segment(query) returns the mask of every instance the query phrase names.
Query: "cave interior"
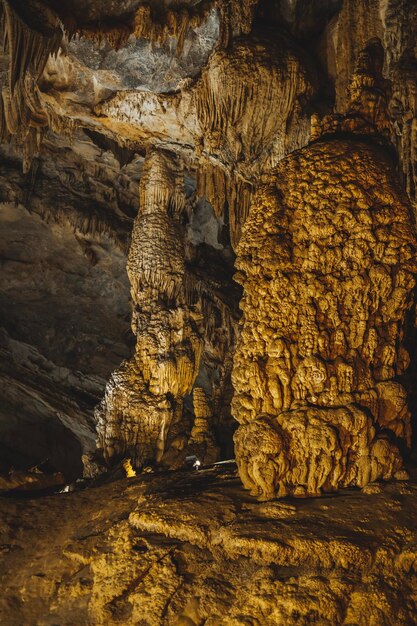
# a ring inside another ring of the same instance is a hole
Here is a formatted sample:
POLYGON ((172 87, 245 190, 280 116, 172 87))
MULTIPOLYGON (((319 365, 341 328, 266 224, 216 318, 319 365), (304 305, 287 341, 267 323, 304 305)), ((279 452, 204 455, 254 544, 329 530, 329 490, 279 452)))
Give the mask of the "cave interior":
POLYGON ((0 581, 0 623, 6 626, 124 625, 141 626, 335 626, 404 626, 417 623, 417 330, 416 314, 417 234, 417 2, 411 0, 0 0, 0 581))

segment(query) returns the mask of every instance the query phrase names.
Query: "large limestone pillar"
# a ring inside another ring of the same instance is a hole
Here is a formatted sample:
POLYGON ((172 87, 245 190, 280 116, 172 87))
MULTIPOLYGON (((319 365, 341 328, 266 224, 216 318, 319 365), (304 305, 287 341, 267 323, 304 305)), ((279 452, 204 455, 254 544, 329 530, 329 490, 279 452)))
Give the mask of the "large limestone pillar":
POLYGON ((256 496, 266 499, 288 494, 307 496, 348 486, 365 486, 368 482, 398 475, 403 466, 400 448, 410 443, 410 425, 406 391, 396 379, 408 366, 409 357, 403 343, 405 317, 411 304, 416 272, 416 243, 414 222, 409 202, 396 179, 389 156, 380 135, 388 130, 383 122, 381 93, 366 63, 367 52, 361 57, 353 87, 351 112, 345 117, 335 116, 314 129, 318 140, 287 157, 265 177, 252 205, 237 250, 238 281, 243 285, 243 320, 234 363, 233 380, 235 391, 233 414, 240 424, 235 437, 236 456, 241 480, 256 496))
POLYGON ((200 328, 201 314, 187 302, 184 238, 181 216, 185 206, 183 179, 176 158, 173 154, 153 149, 148 153, 140 186, 140 208, 134 225, 127 267, 133 304, 132 329, 136 337, 135 355, 130 359, 125 360, 109 381, 103 401, 96 410, 99 447, 107 461, 130 456, 136 467, 160 462, 167 451, 167 441, 171 447, 170 462, 175 462, 175 448, 180 454, 186 443, 186 438, 181 429, 183 397, 190 393, 199 369, 202 345, 200 328))

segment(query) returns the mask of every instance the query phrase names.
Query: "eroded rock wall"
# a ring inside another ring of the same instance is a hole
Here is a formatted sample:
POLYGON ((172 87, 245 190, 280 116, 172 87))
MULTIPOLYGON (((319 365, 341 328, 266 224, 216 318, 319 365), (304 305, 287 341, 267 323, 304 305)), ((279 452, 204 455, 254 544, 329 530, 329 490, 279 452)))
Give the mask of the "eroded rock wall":
POLYGON ((328 73, 334 81, 336 110, 343 113, 349 108, 350 94, 350 82, 355 69, 356 58, 372 39, 379 39, 385 51, 384 76, 390 81, 391 89, 389 104, 390 117, 393 123, 392 141, 397 147, 400 165, 406 188, 412 201, 416 203, 416 131, 417 119, 416 96, 417 91, 416 50, 416 39, 417 7, 415 2, 407 2, 403 0, 345 0, 342 4, 339 12, 325 29, 319 49, 328 73))

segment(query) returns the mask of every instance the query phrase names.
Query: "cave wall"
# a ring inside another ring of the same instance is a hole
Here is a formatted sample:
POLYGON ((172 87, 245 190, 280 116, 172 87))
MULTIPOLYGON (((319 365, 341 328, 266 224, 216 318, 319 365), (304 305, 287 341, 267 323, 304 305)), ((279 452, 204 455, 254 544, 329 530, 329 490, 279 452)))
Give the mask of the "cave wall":
POLYGON ((0 204, 0 256, 2 269, 0 278, 1 360, 0 382, 2 399, 0 412, 1 470, 6 472, 10 467, 25 468, 41 464, 51 471, 61 470, 70 480, 82 474, 81 456, 95 448, 93 409, 103 393, 105 382, 112 370, 129 351, 128 286, 125 271, 125 255, 107 239, 84 238, 65 225, 48 224, 23 206, 10 204, 0 204))

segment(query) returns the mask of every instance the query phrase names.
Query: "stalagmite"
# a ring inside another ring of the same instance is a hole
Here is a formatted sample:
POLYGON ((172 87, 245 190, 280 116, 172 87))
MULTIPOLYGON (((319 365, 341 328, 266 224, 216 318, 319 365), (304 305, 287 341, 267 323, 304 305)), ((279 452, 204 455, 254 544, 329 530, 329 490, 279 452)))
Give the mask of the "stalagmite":
POLYGON ((353 80, 351 107, 346 116, 329 117, 314 127, 318 141, 284 159, 271 173, 266 174, 250 210, 237 251, 238 280, 244 287, 242 330, 235 356, 233 378, 235 389, 233 412, 240 425, 235 437, 236 456, 243 485, 263 500, 283 495, 309 496, 351 485, 362 487, 372 480, 392 478, 403 466, 398 442, 410 445, 410 417, 405 390, 394 379, 408 366, 408 355, 403 343, 406 314, 411 305, 417 267, 415 227, 410 204, 397 183, 384 141, 384 99, 371 45, 360 57, 353 80), (346 138, 338 138, 342 131, 346 138))
POLYGON ((152 148, 148 153, 140 186, 140 208, 134 225, 127 265, 133 303, 132 328, 136 338, 135 354, 115 372, 107 386, 105 398, 96 411, 99 444, 107 460, 129 455, 137 467, 163 461, 170 445, 169 465, 181 462, 187 438, 182 422, 182 399, 191 391, 199 369, 202 348, 201 333, 201 313, 187 301, 184 255, 184 238, 181 218, 185 205, 183 178, 175 155, 152 148))
POLYGON ((219 460, 219 449, 215 442, 213 427, 213 417, 212 410, 205 392, 203 388, 199 387, 195 387, 193 391, 193 396, 194 414, 195 418, 189 442, 189 453, 194 453, 200 462, 207 464, 213 463, 219 460))

